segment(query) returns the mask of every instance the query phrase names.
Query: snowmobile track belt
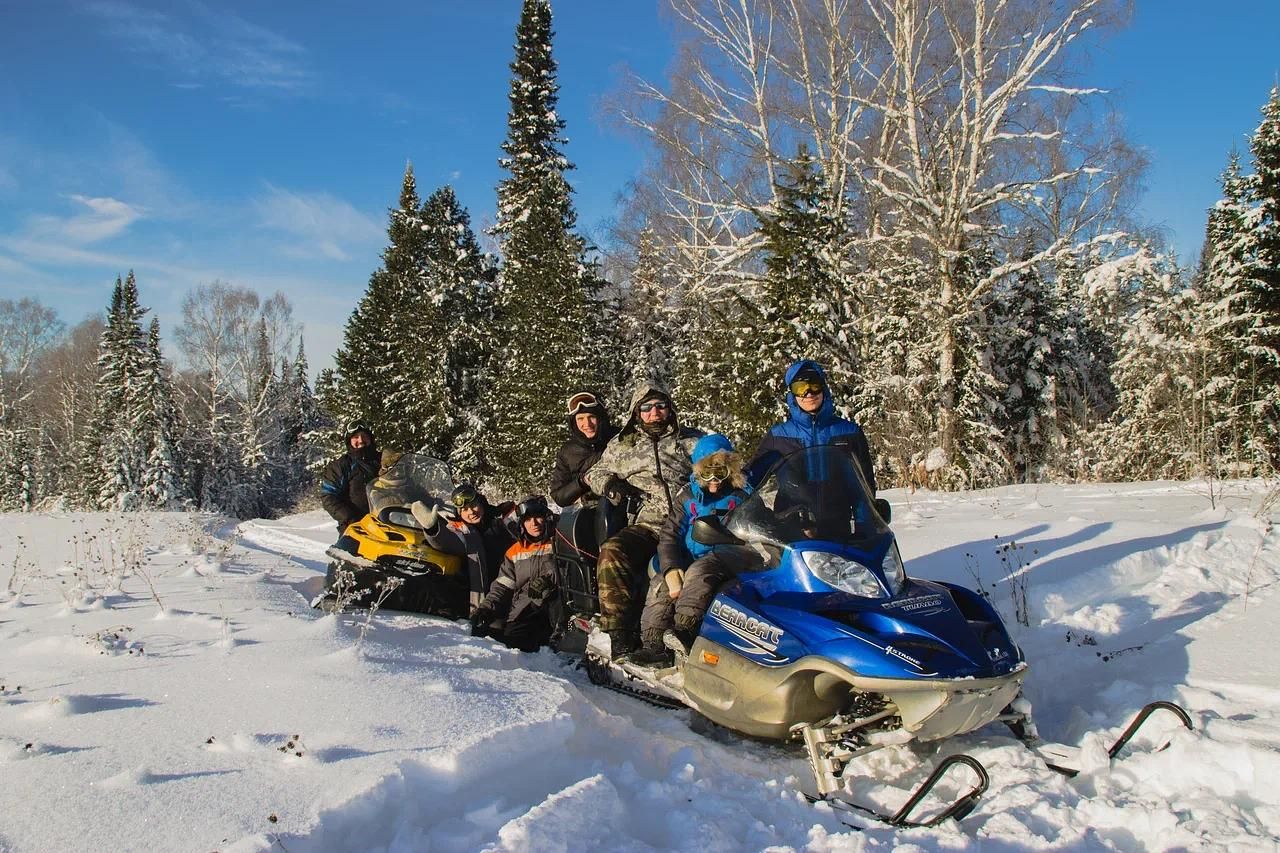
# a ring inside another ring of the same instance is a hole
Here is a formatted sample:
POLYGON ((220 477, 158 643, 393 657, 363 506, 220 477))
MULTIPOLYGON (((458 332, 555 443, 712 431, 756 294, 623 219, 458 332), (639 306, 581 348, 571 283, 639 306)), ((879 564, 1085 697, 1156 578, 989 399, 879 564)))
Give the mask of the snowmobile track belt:
POLYGON ((592 683, 611 690, 640 700, 660 708, 671 710, 683 709, 689 707, 678 700, 649 691, 625 685, 614 681, 610 676, 611 671, 608 664, 596 663, 585 657, 579 665, 586 670, 592 683))

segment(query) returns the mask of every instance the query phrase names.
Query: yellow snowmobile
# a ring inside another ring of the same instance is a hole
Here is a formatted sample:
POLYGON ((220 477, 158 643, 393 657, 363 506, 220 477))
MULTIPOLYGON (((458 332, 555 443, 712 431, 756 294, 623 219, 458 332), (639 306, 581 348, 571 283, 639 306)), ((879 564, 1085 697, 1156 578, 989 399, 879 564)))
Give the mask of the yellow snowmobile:
POLYGON ((428 504, 446 505, 453 483, 446 463, 422 454, 384 452, 383 467, 378 477, 368 485, 369 514, 349 526, 339 543, 326 551, 332 559, 327 571, 325 592, 313 602, 313 606, 328 610, 377 607, 457 618, 468 614, 468 577, 463 558, 432 548, 410 510, 410 504, 420 500, 428 504))

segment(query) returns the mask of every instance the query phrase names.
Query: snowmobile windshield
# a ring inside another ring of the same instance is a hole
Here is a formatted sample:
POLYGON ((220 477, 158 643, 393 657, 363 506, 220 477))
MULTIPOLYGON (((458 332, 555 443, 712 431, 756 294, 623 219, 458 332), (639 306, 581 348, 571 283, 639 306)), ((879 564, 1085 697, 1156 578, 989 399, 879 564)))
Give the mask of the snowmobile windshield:
POLYGON ((725 527, 742 541, 767 543, 783 546, 814 540, 864 545, 881 538, 889 529, 875 508, 870 491, 856 462, 845 449, 833 446, 817 446, 794 452, 777 462, 751 496, 725 517, 725 527))
POLYGON ((370 512, 381 521, 402 526, 417 527, 408 507, 414 502, 420 500, 428 504, 445 502, 453 487, 450 471, 446 463, 426 455, 406 453, 370 483, 367 490, 370 512))

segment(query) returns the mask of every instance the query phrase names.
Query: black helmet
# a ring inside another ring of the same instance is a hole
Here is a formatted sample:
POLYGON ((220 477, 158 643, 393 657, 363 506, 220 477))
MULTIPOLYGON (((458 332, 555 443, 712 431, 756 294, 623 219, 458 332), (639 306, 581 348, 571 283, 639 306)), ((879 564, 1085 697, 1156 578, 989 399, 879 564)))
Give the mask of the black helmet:
POLYGON ((461 509, 473 504, 484 503, 484 498, 470 481, 463 481, 456 485, 451 494, 450 501, 456 508, 461 509))
POLYGON ((521 522, 530 517, 539 517, 546 518, 551 514, 546 497, 541 495, 528 497, 517 506, 517 520, 521 522))
POLYGON ((367 433, 372 439, 374 435, 373 430, 362 420, 357 419, 348 423, 344 431, 344 440, 348 442, 353 436, 362 431, 367 433))

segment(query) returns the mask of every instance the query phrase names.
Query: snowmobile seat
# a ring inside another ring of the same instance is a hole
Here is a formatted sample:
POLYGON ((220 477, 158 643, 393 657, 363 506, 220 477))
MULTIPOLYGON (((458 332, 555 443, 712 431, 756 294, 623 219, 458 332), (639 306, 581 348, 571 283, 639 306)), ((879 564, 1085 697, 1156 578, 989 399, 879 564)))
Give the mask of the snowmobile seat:
POLYGON ((596 562, 598 555, 596 508, 592 506, 572 506, 564 509, 559 518, 553 547, 559 574, 559 584, 564 603, 571 613, 594 613, 599 609, 596 582, 596 562))

